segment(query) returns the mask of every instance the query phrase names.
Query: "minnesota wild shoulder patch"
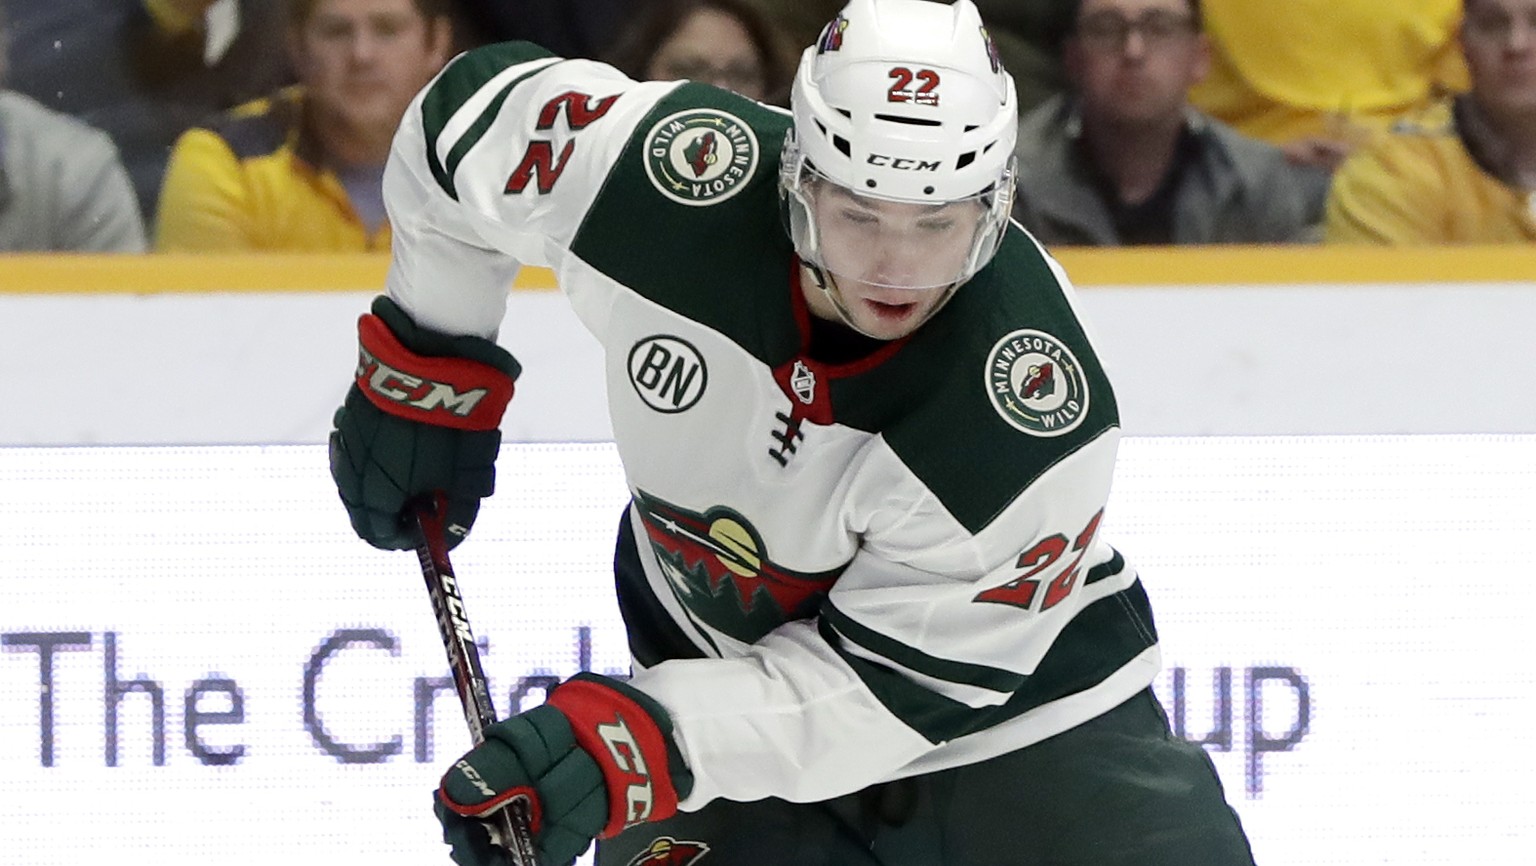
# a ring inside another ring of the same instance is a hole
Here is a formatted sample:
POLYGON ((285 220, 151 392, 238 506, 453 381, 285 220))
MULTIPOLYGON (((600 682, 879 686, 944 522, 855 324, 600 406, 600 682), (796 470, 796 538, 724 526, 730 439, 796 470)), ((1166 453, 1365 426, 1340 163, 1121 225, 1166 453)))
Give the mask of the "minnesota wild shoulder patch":
POLYGON ((1062 341, 1043 331, 1024 329, 1009 333, 995 344, 988 355, 985 373, 985 385, 995 410, 1010 425, 1027 434, 1043 437, 1059 436, 1076 429, 1086 417, 1089 403, 1087 380, 1075 356, 1062 341))
POLYGON ((663 118, 646 134, 645 165, 648 177, 657 190, 673 201, 690 206, 712 205, 730 198, 742 189, 755 173, 760 160, 760 148, 755 133, 747 123, 732 114, 714 109, 699 108, 680 111, 663 118))

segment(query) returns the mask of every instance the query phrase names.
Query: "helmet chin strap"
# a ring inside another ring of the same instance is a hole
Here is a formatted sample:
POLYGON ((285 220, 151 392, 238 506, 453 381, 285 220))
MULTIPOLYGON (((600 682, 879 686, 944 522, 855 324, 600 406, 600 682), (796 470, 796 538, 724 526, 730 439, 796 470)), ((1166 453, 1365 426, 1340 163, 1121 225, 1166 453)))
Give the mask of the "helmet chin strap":
POLYGON ((836 284, 835 276, 818 265, 807 262, 802 262, 815 279, 818 288, 824 297, 832 307, 843 324, 858 333, 874 339, 881 339, 868 333, 858 326, 840 298, 840 292, 835 292, 836 284))

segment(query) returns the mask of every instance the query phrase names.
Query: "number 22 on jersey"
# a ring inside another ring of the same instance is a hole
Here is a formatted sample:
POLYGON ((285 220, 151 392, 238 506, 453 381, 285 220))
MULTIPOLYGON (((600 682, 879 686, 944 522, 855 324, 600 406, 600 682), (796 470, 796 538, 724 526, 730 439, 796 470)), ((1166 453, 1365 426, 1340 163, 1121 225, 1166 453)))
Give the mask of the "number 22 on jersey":
MULTIPOLYGON (((1029 570, 1003 585, 978 593, 973 600, 977 602, 996 603, 1032 610, 1044 576, 1068 551, 1068 540, 1064 534, 1056 533, 1042 539, 1020 554, 1015 566, 1029 570)), ((1069 549, 1077 554, 1046 586, 1040 606, 1040 613, 1049 610, 1070 595, 1078 580, 1082 559, 1095 536, 1103 514, 1101 508, 1076 537, 1069 549)))
MULTIPOLYGON (((557 160, 554 154, 554 143, 546 138, 531 141, 520 162, 509 177, 504 192, 509 195, 522 193, 532 181, 541 195, 550 193, 563 171, 575 147, 574 137, 564 145, 557 160)), ((539 132, 554 129, 556 118, 563 113, 572 132, 578 132, 607 113, 618 96, 611 95, 594 102, 590 95, 570 90, 547 102, 541 109, 536 128, 539 132)))

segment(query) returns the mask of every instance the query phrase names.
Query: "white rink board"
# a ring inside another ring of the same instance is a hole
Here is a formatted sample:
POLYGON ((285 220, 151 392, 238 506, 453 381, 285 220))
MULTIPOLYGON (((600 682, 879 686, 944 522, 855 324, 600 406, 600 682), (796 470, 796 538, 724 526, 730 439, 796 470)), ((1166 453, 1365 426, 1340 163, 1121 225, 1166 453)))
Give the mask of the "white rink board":
MULTIPOLYGON (((445 690, 431 706, 432 754, 422 761, 415 681, 444 675, 445 664, 413 555, 376 552, 351 536, 317 446, 0 450, 0 863, 39 866, 144 857, 161 866, 270 866, 275 863, 447 864, 426 800, 440 770, 467 745, 455 699, 445 690), (117 766, 108 768, 107 689, 115 677, 117 766), (164 728, 164 763, 156 765, 153 728, 164 728), (49 725, 39 684, 51 679, 49 725), (163 696, 163 723, 154 722, 153 694, 163 696)), ((1528 864, 1536 820, 1528 781, 1536 771, 1536 679, 1524 637, 1536 594, 1536 436, 1128 439, 1104 532, 1140 568, 1154 605, 1168 667, 1184 669, 1186 729, 1198 737, 1218 726, 1211 684, 1230 671, 1231 747, 1212 754, 1263 864, 1528 864), (1262 718, 1250 725, 1248 691, 1256 693, 1262 718), (1251 765, 1251 740, 1274 748, 1251 765)), ((611 445, 506 446, 496 496, 455 560, 501 710, 511 689, 535 676, 622 670, 628 661, 609 585, 610 541, 626 495, 611 445)), ((1172 710, 1172 674, 1166 671, 1157 688, 1172 710)))
MULTIPOLYGON (((1536 320, 1536 283, 1455 285, 1421 284, 1089 288, 1078 293, 1083 312, 1116 391, 1123 427, 1130 436, 1536 432, 1536 354, 1530 350, 1529 323, 1536 320)), ((324 443, 356 362, 356 319, 369 307, 371 292, 339 293, 96 295, 0 295, 0 373, 22 396, 0 415, 0 445, 134 445, 324 443)), ((513 292, 499 338, 525 368, 501 427, 508 440, 524 442, 598 442, 611 440, 601 349, 558 293, 513 292)))

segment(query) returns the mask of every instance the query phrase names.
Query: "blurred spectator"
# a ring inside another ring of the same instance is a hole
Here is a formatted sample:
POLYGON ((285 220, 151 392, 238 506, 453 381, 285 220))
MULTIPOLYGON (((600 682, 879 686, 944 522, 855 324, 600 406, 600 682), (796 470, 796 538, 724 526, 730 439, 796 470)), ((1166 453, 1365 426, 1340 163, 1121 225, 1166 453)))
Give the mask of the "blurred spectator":
POLYGON ((612 64, 636 80, 670 80, 687 79, 730 89, 752 99, 787 106, 788 88, 793 76, 795 57, 776 25, 741 0, 651 0, 611 57, 612 64))
POLYGON ((382 201, 382 175, 393 133, 411 99, 447 61, 453 34, 442 0, 291 0, 288 27, 289 51, 301 84, 227 114, 208 127, 189 130, 176 142, 160 202, 156 244, 160 251, 347 251, 388 250, 390 234, 382 201))
POLYGON ((644 7, 649 0, 453 0, 456 29, 465 48, 505 41, 531 41, 562 58, 602 59, 608 55, 638 7, 644 7))
POLYGON ((1319 172, 1292 167, 1278 148, 1243 136, 1188 106, 1186 94, 1208 67, 1209 46, 1201 30, 1197 0, 1082 0, 1063 52, 1074 95, 1053 97, 1021 120, 1016 218, 1045 244, 1108 245, 1284 242, 1313 239, 1321 216, 1326 180, 1319 172))
MULTIPOLYGON (((1069 0, 975 0, 1005 66, 1015 79, 1021 113, 1027 111, 1065 88, 1065 78, 1060 56, 1060 41, 1070 27, 1073 3, 1069 0)), ((821 28, 841 10, 847 0, 745 0, 773 20, 785 31, 790 45, 798 51, 817 42, 821 28)))
POLYGON ((144 228, 128 177, 108 136, 69 116, 54 112, 20 94, 0 89, 0 252, 41 251, 115 252, 144 252, 144 228))
MULTIPOLYGON (((81 252, 143 252, 145 245, 143 224, 128 179, 109 136, 79 121, 46 108, 19 93, 0 88, 0 252, 76 251, 81 252)), ((0 10, 0 86, 4 85, 6 23, 0 10)))
POLYGON ((1190 91, 1192 103, 1245 134, 1280 145, 1293 160, 1333 170, 1350 151, 1397 119, 1466 86, 1466 71, 1454 41, 1462 0, 1286 0, 1277 3, 1252 0, 1204 0, 1206 27, 1213 43, 1212 73, 1190 91))
POLYGON ((1459 36, 1471 75, 1471 91, 1441 104, 1376 141, 1347 161, 1338 173, 1328 207, 1326 236, 1329 241, 1386 244, 1536 242, 1536 0, 1466 0, 1466 14, 1459 36))
POLYGON ((131 178, 140 209, 146 220, 151 218, 170 147, 180 133, 209 115, 259 96, 291 80, 281 48, 280 0, 0 0, 10 10, 11 87, 52 109, 77 117, 111 135, 131 178))

